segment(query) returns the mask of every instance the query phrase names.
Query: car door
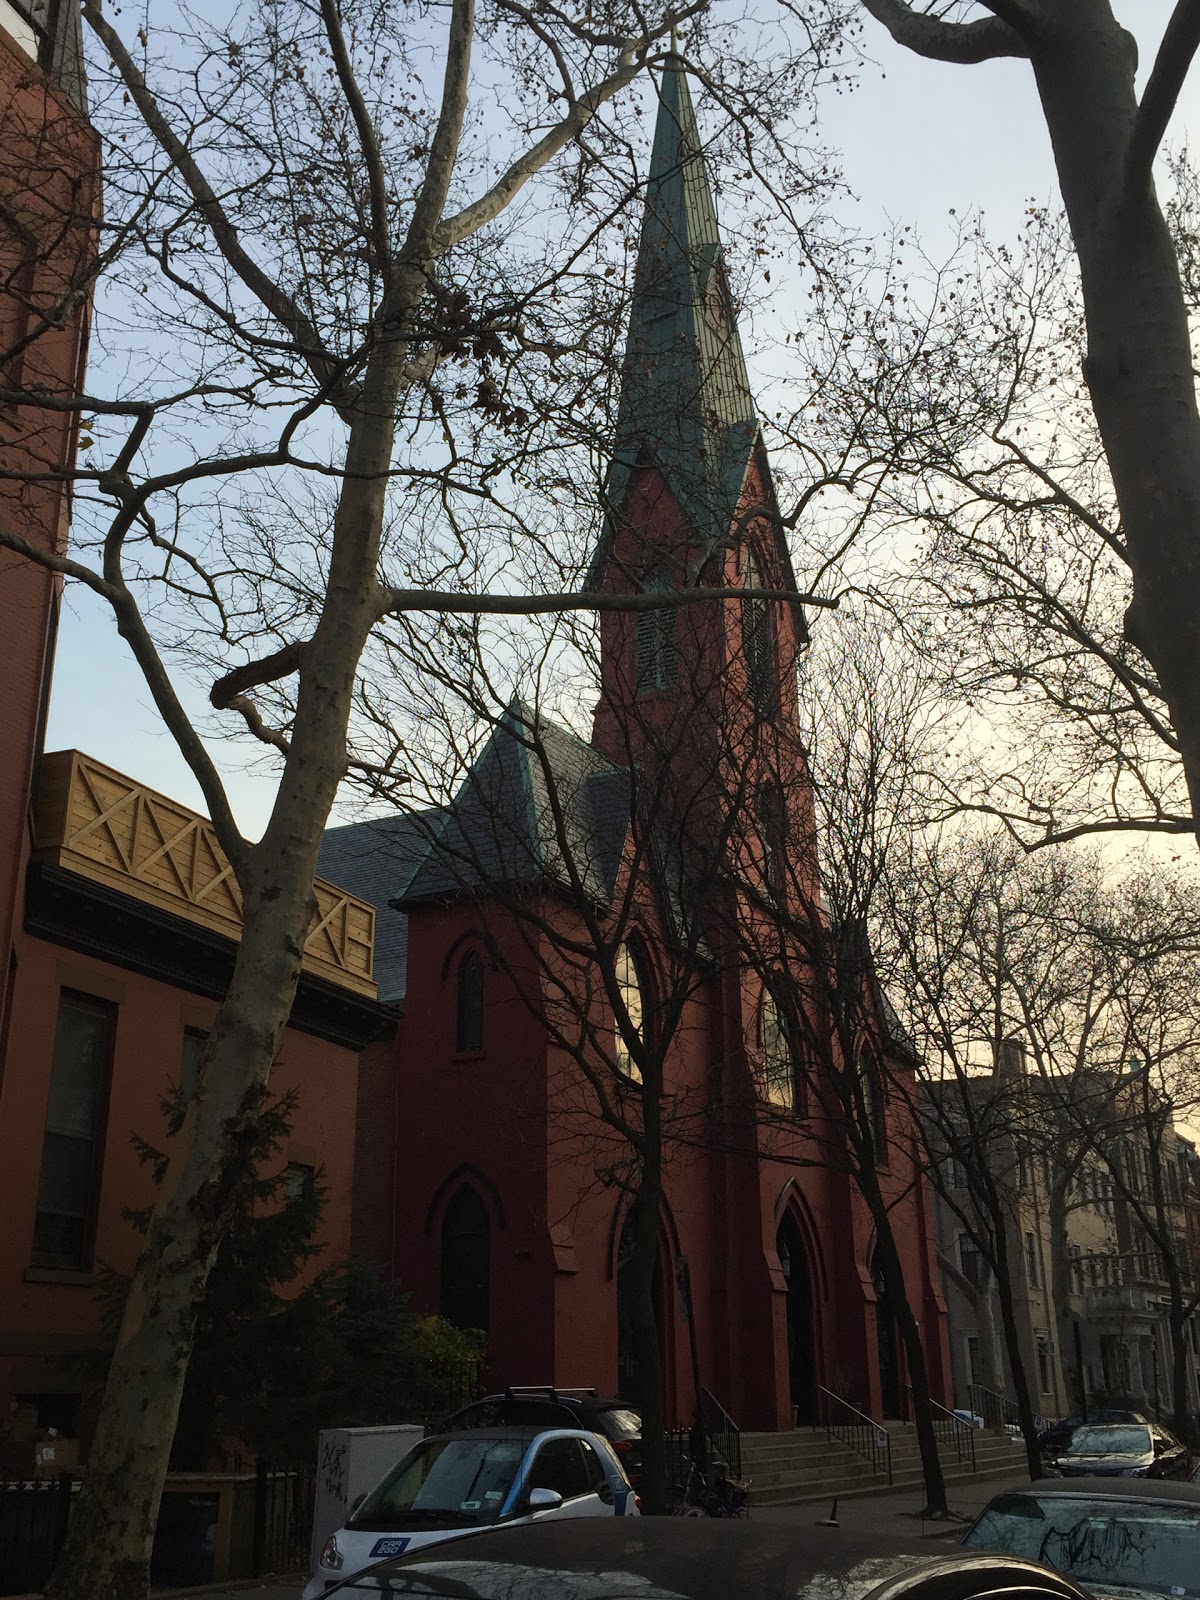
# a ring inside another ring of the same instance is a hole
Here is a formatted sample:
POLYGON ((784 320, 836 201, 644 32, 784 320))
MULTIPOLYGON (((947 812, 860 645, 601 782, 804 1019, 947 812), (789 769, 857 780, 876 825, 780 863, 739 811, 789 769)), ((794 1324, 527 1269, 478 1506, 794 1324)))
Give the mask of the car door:
POLYGON ((563 1502, 560 1506, 533 1514, 536 1520, 575 1518, 614 1515, 611 1488, 607 1504, 597 1489, 593 1473, 597 1471, 607 1486, 607 1477, 593 1451, 588 1445, 595 1467, 591 1472, 583 1454, 583 1441, 567 1435, 545 1439, 538 1448, 526 1481, 526 1497, 535 1488, 547 1488, 560 1494, 563 1502))

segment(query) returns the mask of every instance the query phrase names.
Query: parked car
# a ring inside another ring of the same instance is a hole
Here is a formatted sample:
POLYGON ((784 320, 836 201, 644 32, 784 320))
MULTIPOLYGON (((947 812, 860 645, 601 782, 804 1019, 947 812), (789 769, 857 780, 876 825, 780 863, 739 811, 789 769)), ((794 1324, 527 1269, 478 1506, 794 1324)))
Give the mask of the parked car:
POLYGON ((1200 1596, 1200 1488, 1191 1484, 1105 1478, 1043 1482, 995 1496, 964 1537, 965 1548, 993 1551, 1040 1560, 1092 1589, 1097 1596, 1146 1597, 1170 1596, 1185 1600, 1200 1596))
POLYGON ((869 1600, 982 1600, 983 1596, 1013 1600, 1091 1600, 1074 1582, 1027 1558, 982 1553, 939 1544, 935 1549, 915 1534, 854 1535, 844 1530, 708 1519, 657 1519, 654 1524, 605 1521, 543 1523, 472 1534, 435 1550, 419 1551, 362 1572, 346 1592, 361 1600, 382 1594, 440 1600, 798 1600, 869 1600))
POLYGON ((1047 1473, 1066 1476, 1187 1477, 1190 1471, 1190 1453, 1181 1442, 1158 1424, 1082 1425, 1073 1430, 1064 1447, 1055 1454, 1044 1458, 1047 1473))
POLYGON ((412 1448, 362 1501, 343 1526, 325 1542, 302 1600, 318 1600, 328 1589, 381 1559, 451 1539, 475 1528, 540 1519, 612 1518, 639 1515, 637 1500, 616 1456, 606 1441, 585 1430, 498 1428, 448 1432, 427 1437, 412 1448))
POLYGON ((641 1458, 641 1415, 622 1400, 599 1396, 595 1388, 563 1389, 551 1386, 511 1387, 472 1402, 446 1418, 442 1427, 457 1430, 470 1428, 516 1426, 584 1428, 607 1439, 620 1458, 623 1467, 635 1490, 640 1486, 641 1458))
POLYGON ((1081 1426, 1120 1424, 1149 1424, 1150 1418, 1134 1410, 1115 1408, 1101 1408, 1090 1411, 1087 1418, 1080 1414, 1061 1419, 1053 1423, 1038 1436, 1038 1446, 1043 1457, 1056 1454, 1064 1447, 1075 1429, 1081 1426))

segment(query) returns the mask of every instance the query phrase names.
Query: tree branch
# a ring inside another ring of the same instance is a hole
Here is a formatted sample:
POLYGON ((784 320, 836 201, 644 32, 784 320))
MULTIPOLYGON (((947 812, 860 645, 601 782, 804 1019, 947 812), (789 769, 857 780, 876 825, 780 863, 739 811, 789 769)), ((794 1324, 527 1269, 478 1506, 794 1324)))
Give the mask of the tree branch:
POLYGON ((288 644, 265 658, 235 668, 216 681, 210 691, 209 700, 215 709, 224 710, 235 706, 235 699, 247 690, 291 675, 300 669, 306 642, 296 641, 288 644))
POLYGON ((339 365, 325 349, 317 329, 295 301, 247 254, 238 234, 185 142, 175 133, 119 35, 102 14, 100 0, 83 0, 83 15, 104 46, 150 130, 194 198, 224 258, 244 284, 290 334, 313 372, 324 385, 340 380, 339 365))
POLYGON ((625 594, 605 592, 564 592, 535 595, 496 595, 384 587, 381 594, 379 617, 415 611, 487 615, 539 615, 580 611, 633 612, 674 609, 686 605, 713 601, 759 599, 799 603, 818 608, 837 610, 841 600, 807 594, 791 589, 753 588, 693 588, 625 594))
POLYGON ((404 254, 426 255, 433 244, 444 248, 443 227, 439 226, 456 160, 467 103, 471 52, 474 35, 474 0, 453 0, 441 106, 424 177, 412 215, 404 248, 404 254))
POLYGON ((110 549, 105 558, 106 569, 103 576, 80 563, 33 544, 11 530, 0 525, 0 548, 7 548, 46 570, 78 580, 106 600, 113 610, 119 632, 132 651, 163 720, 176 741, 200 787, 223 850, 241 881, 248 856, 248 846, 234 819, 219 774, 190 719, 180 703, 159 654, 119 569, 118 558, 110 549))
POLYGON ((631 43, 622 54, 617 69, 574 102, 566 116, 540 140, 514 162, 484 195, 441 223, 436 232, 439 248, 445 249, 478 231, 502 211, 525 184, 541 170, 555 155, 582 132, 602 105, 620 92, 647 64, 646 55, 652 44, 670 33, 671 28, 706 6, 709 0, 698 1, 665 19, 662 26, 646 34, 636 45, 631 43))
POLYGON ((1200 43, 1200 0, 1178 0, 1164 33, 1138 108, 1125 157, 1124 198, 1129 201, 1140 197, 1148 188, 1153 160, 1164 136, 1184 81, 1200 43))
POLYGON ((388 226, 387 188, 383 159, 375 129, 353 69, 336 0, 320 0, 321 12, 339 81, 355 124, 368 178, 371 211, 370 226, 371 238, 379 269, 386 283, 390 272, 391 254, 388 226))
MULTIPOLYGON (((1001 5, 992 5, 993 17, 966 23, 951 23, 929 15, 914 12, 906 0, 862 0, 865 9, 886 28, 896 42, 915 53, 929 59, 960 64, 975 64, 988 60, 1009 57, 1028 58, 1028 46, 1011 24, 1000 17, 1001 5)), ((1016 11, 1011 4, 1006 9, 1016 11)))

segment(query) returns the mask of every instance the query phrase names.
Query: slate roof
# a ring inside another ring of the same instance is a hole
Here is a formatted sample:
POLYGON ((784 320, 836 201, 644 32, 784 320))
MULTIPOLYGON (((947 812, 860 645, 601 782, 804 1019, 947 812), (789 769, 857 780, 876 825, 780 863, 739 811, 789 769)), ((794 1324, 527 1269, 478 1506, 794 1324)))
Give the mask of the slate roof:
POLYGON ((610 516, 589 573, 588 586, 599 586, 612 542, 612 515, 618 515, 631 477, 641 458, 653 459, 705 545, 728 535, 759 430, 733 310, 711 188, 682 59, 672 55, 664 69, 636 268, 614 454, 605 491, 610 516))
POLYGON ((455 897, 471 892, 544 880, 569 886, 571 864, 579 875, 586 893, 600 904, 613 894, 629 823, 629 776, 575 735, 515 704, 496 727, 433 836, 432 845, 400 897, 405 906, 455 897), (561 813, 566 850, 559 843, 556 807, 561 813))
POLYGON ((403 999, 406 988, 408 917, 390 903, 405 887, 428 850, 433 833, 440 824, 441 813, 435 810, 409 815, 393 815, 331 829, 324 834, 318 859, 318 875, 376 906, 375 977, 381 1002, 392 1004, 403 999))
MULTIPOLYGON (((644 463, 656 465, 694 532, 703 560, 729 541, 750 463, 758 451, 774 524, 774 545, 780 586, 795 589, 796 580, 778 512, 735 315, 711 187, 682 57, 672 54, 664 67, 633 289, 614 452, 605 486, 605 522, 584 583, 592 591, 603 585, 632 477, 644 463)), ((630 575, 638 583, 662 566, 652 529, 630 575)), ((809 637, 802 609, 796 605, 796 628, 801 642, 809 637)))

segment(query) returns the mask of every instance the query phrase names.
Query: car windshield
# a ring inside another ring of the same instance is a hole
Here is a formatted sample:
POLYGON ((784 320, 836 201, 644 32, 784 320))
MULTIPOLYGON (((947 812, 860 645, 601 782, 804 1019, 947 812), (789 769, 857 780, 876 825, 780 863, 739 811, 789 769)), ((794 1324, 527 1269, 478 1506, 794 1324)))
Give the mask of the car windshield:
POLYGON ((1084 1426, 1074 1430, 1064 1452, 1073 1455, 1146 1454, 1151 1450, 1150 1434, 1147 1428, 1135 1425, 1098 1427, 1084 1426))
POLYGON ((1150 1594, 1178 1597, 1200 1597, 1200 1506, 1027 1493, 1000 1496, 982 1515, 963 1541, 968 1547, 1023 1556, 1044 1562, 1085 1585, 1094 1585, 1105 1591, 1124 1586, 1150 1594))
POLYGON ((414 1526, 436 1521, 450 1525, 473 1526, 497 1521, 510 1492, 528 1445, 526 1440, 502 1438, 455 1439, 434 1437, 415 1447, 369 1495, 350 1520, 350 1527, 371 1529, 414 1526))

